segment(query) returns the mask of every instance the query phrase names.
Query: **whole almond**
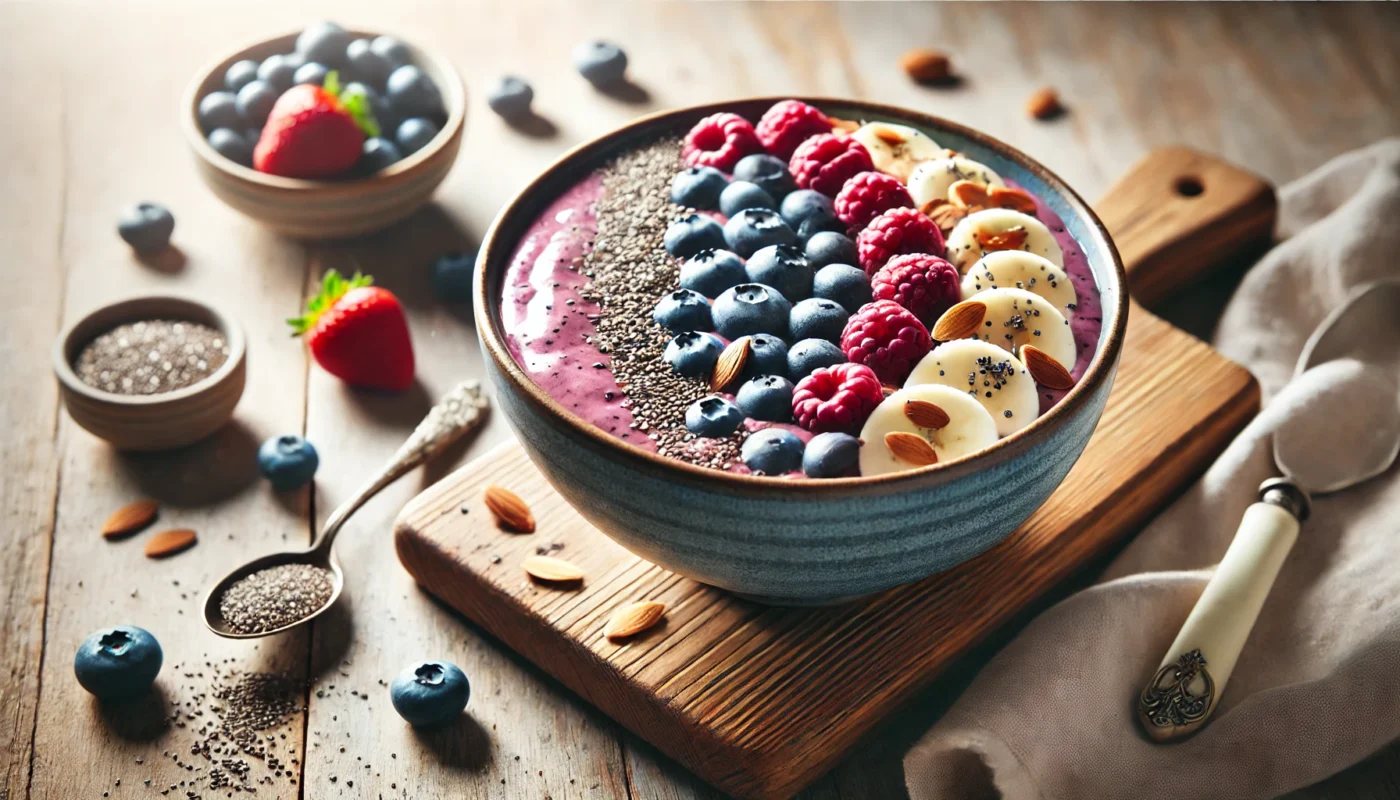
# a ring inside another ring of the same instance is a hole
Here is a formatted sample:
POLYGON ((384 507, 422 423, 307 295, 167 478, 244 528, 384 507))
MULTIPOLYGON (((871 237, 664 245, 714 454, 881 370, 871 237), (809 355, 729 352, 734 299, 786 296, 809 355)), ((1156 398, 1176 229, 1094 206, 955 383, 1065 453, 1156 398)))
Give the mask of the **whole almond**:
POLYGON ((1065 367, 1043 350, 1031 345, 1023 345, 1020 349, 1020 356, 1032 378, 1039 385, 1049 389, 1066 390, 1074 387, 1074 381, 1071 374, 1065 367))
POLYGON ((116 538, 133 533, 150 524, 156 517, 159 507, 158 502, 147 499, 134 502, 115 510, 107 519, 102 527, 101 534, 104 538, 116 538))
POLYGON ((936 322, 931 335, 939 341, 949 341, 966 338, 974 334, 984 321, 987 309, 985 303, 975 300, 966 300, 952 306, 936 322))
POLYGON ((527 574, 538 580, 554 583, 569 583, 581 581, 585 574, 577 567, 568 561, 548 556, 535 555, 528 557, 522 561, 522 567, 527 574))
POLYGON ((1028 237, 1028 230, 1021 226, 1016 226, 1000 232, 990 233, 980 231, 974 232, 974 238, 982 249, 987 252, 1007 250, 1019 250, 1025 247, 1028 237))
POLYGON ((885 434, 884 438, 886 446, 896 459, 917 466, 923 466, 935 464, 938 460, 936 452, 932 446, 922 437, 912 433, 898 431, 885 434))
POLYGON ((663 603, 652 601, 633 602, 617 610, 612 616, 604 628, 604 635, 609 639, 621 639, 638 634, 656 625, 664 616, 666 607, 663 603))
POLYGON ((939 84, 949 82, 951 77, 950 60, 947 55, 939 51, 927 49, 915 49, 906 52, 900 59, 900 65, 907 75, 916 82, 923 84, 939 84))
POLYGON ((484 500, 486 506, 496 518, 500 526, 519 533, 532 533, 535 529, 535 520, 529 508, 519 496, 508 490, 492 484, 485 489, 484 500))
POLYGON ((196 532, 191 529, 171 529, 156 533, 147 541, 144 549, 145 555, 151 558, 164 558, 181 552, 193 546, 197 540, 196 532))
POLYGON ((950 200, 956 205, 966 208, 977 206, 986 207, 992 204, 986 187, 976 182, 965 180, 960 180, 953 183, 948 190, 950 200))
POLYGON ((1009 209, 1032 215, 1037 211, 1035 200, 1029 193, 1017 188, 1005 187, 991 187, 988 193, 991 206, 1009 209))
POLYGON ((1045 87, 1033 93, 1026 102, 1026 113, 1037 120, 1046 120, 1056 117, 1064 111, 1063 105, 1055 89, 1049 87, 1045 87))
POLYGON ((931 402, 915 399, 905 401, 904 412, 906 417, 918 427, 937 430, 947 426, 950 421, 949 415, 939 406, 931 402))
POLYGON ((742 336, 730 343, 721 353, 716 363, 711 380, 711 391, 724 391, 739 379, 748 360, 752 348, 750 336, 742 336))

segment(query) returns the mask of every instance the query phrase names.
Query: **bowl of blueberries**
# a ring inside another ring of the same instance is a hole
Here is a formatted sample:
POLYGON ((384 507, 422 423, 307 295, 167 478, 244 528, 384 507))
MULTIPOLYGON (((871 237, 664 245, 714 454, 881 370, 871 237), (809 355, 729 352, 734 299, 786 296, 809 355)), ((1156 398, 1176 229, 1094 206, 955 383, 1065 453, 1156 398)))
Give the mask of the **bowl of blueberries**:
POLYGON ((332 239, 367 234, 404 219, 426 203, 453 165, 460 147, 465 113, 465 93, 461 79, 448 61, 389 34, 343 28, 332 22, 317 22, 298 32, 277 36, 237 50, 201 71, 189 85, 182 106, 182 126, 204 183, 227 205, 284 235, 306 239, 332 239))

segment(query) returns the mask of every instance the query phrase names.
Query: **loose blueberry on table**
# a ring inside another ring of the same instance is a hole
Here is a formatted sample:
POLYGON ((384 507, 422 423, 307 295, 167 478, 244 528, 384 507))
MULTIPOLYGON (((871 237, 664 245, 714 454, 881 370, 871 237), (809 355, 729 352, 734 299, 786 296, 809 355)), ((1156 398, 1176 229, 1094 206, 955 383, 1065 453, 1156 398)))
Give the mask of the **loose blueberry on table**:
POLYGON ((459 667, 447 661, 426 661, 409 666, 395 677, 390 686, 390 699, 397 713, 413 727, 428 728, 445 725, 460 716, 465 709, 470 697, 470 685, 467 677, 459 667))
POLYGON ((516 120, 530 116, 534 93, 532 87, 523 79, 513 76, 504 76, 487 92, 487 102, 492 111, 506 120, 516 120))
POLYGON ((574 65, 581 75, 592 84, 600 88, 606 88, 623 80, 629 62, 624 51, 615 44, 604 41, 590 41, 579 44, 573 52, 574 65))
POLYGON ((164 249, 168 246, 175 224, 174 217, 165 206, 155 203, 145 202, 124 210, 118 220, 118 233, 137 253, 149 253, 164 249))
POLYGON ((130 625, 118 625, 98 630, 88 636, 79 647, 74 659, 74 670, 77 679, 84 689, 101 699, 123 699, 138 696, 149 690, 160 670, 163 659, 162 649, 154 636, 144 629, 130 625))
POLYGON ((434 293, 441 302, 458 304, 470 302, 472 280, 476 258, 476 252, 450 252, 437 259, 433 267, 432 280, 434 293))
POLYGON ((313 479, 319 465, 319 456, 313 445, 300 436, 288 434, 269 438, 262 443, 257 453, 257 462, 259 471, 277 491, 289 491, 305 485, 313 479))

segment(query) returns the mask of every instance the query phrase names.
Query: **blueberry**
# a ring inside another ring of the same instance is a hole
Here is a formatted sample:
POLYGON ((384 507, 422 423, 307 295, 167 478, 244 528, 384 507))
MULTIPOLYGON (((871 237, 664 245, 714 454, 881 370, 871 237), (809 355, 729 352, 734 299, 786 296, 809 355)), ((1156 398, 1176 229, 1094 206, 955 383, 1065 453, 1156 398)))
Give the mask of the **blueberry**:
POLYGON ((208 134, 208 141, 211 147, 222 156, 241 165, 251 167, 252 161, 253 146, 242 133, 228 128, 216 128, 208 134))
POLYGON ((692 256, 705 249, 725 249, 725 230, 712 218, 697 214, 691 214, 672 223, 664 233, 664 243, 666 251, 674 256, 683 258, 692 256))
POLYGON ((714 210, 718 208, 720 194, 728 184, 728 178, 720 171, 710 166, 692 166, 676 174, 671 183, 670 196, 672 202, 682 206, 703 210, 714 210))
POLYGON ((372 50, 370 39, 358 39, 349 43, 345 51, 345 63, 353 76, 376 87, 383 87, 389 75, 396 66, 372 50))
POLYGON ((370 50, 395 67, 403 66, 412 63, 412 53, 406 44, 390 36, 379 36, 370 42, 370 50))
POLYGON ((590 41, 578 45, 573 52, 574 65, 581 75, 596 87, 606 87, 623 79, 628 63, 627 56, 617 45, 603 41, 590 41))
POLYGON ((806 240, 803 251, 815 269, 820 269, 831 264, 842 264, 849 265, 858 263, 858 252, 855 242, 841 232, 825 231, 816 233, 806 240))
POLYGON ((792 417, 792 397, 794 385, 781 375, 764 375, 752 378, 744 382, 736 393, 735 402, 748 417, 759 420, 779 422, 789 421, 792 417))
POLYGON ((792 337, 799 340, 816 338, 838 343, 850 315, 843 306, 835 301, 823 298, 808 298, 793 306, 790 317, 790 329, 792 337))
POLYGON ((654 308, 653 319, 657 324, 675 333, 711 330, 713 326, 709 302, 703 294, 687 289, 678 289, 663 296, 654 308))
POLYGON ((733 172, 735 180, 751 182, 762 188, 773 198, 780 199, 793 191, 796 187, 787 165, 782 159, 766 154, 754 154, 741 158, 735 166, 733 172))
POLYGON ((771 334, 761 333, 750 336, 750 349, 741 378, 746 379, 763 375, 772 375, 786 377, 788 373, 788 349, 785 340, 771 334))
POLYGON ((292 86, 296 69, 300 64, 291 59, 287 55, 275 54, 264 60, 259 66, 257 72, 257 78, 267 83, 279 92, 284 91, 292 86))
POLYGON ((439 726, 458 718, 466 707, 470 694, 469 681, 460 668, 448 661, 430 661, 411 665, 396 676, 390 687, 390 698, 396 712, 412 726, 422 728, 439 726))
POLYGON ((795 382, 799 382, 817 369, 833 366, 848 361, 845 353, 835 344, 824 339, 813 339, 799 340, 788 352, 788 377, 795 382))
POLYGON ((683 264, 680 269, 679 283, 682 288, 693 290, 709 298, 715 298, 725 290, 748 280, 743 260, 730 251, 719 249, 706 249, 698 252, 683 264))
POLYGON ((757 185, 749 182, 736 180, 725 187, 719 197, 719 207, 722 213, 731 217, 744 210, 753 208, 768 209, 775 209, 777 205, 772 196, 757 185))
POLYGON ((746 439, 741 449, 741 457, 744 463, 750 470, 768 475, 782 475, 799 469, 802 465, 804 445, 800 438, 789 431, 777 428, 767 428, 754 433, 746 439))
POLYGON ((308 62, 318 62, 329 65, 340 65, 345 55, 351 40, 350 34, 340 26, 332 22, 324 21, 309 25, 296 39, 295 50, 306 58, 308 62))
POLYGON ((362 155, 356 167, 360 175, 372 175, 388 167, 402 159, 402 153, 392 141, 379 137, 372 137, 366 139, 362 147, 362 155))
POLYGON ((503 118, 509 120, 525 118, 531 114, 531 105, 534 95, 532 86, 520 78, 508 75, 502 77, 487 94, 487 102, 492 111, 503 118))
POLYGON ((253 80, 240 89, 236 96, 236 107, 239 113, 248 124, 259 127, 264 124, 272 108, 279 96, 279 92, 268 82, 261 80, 253 80))
POLYGON ((724 227, 723 232, 729 248, 745 259, 761 248, 776 244, 795 244, 796 236, 794 232, 775 211, 764 209, 746 209, 730 218, 724 227))
POLYGON ((295 71, 293 79, 294 85, 309 84, 319 86, 323 86, 326 77, 330 71, 328 67, 318 62, 313 61, 304 64, 295 71))
POLYGON ((832 478, 856 475, 858 471, 859 452, 861 443, 859 439, 847 433, 827 432, 813 437, 807 444, 802 461, 803 472, 810 477, 819 478, 832 478))
POLYGON ((775 287, 790 303, 809 298, 812 292, 813 271, 799 249, 790 245, 770 245, 755 252, 747 261, 746 270, 749 281, 775 287))
POLYGON ((699 436, 714 438, 726 436, 737 430, 743 423, 745 418, 743 412, 733 403, 723 397, 709 396, 696 401, 687 408, 685 416, 686 426, 689 431, 699 436))
POLYGON ((713 321, 719 333, 730 340, 746 335, 769 333, 781 338, 787 336, 791 305, 776 289, 761 284, 745 283, 726 290, 717 297, 711 309, 713 321))
POLYGON ((206 133, 218 128, 244 129, 246 125, 237 108, 236 94, 226 91, 215 91, 206 95, 200 100, 198 108, 198 119, 201 127, 206 133))
POLYGON ((390 74, 386 86, 386 95, 396 111, 406 116, 431 117, 441 115, 444 109, 442 98, 438 88, 432 79, 415 66, 405 65, 397 68, 390 74))
POLYGON ((79 647, 74 659, 74 669, 77 680, 84 689, 100 698, 107 699, 130 698, 147 692, 159 673, 163 660, 163 651, 154 636, 144 629, 130 625, 117 625, 96 631, 87 637, 79 647))
POLYGON ((836 217, 824 218, 815 215, 802 221, 797 227, 795 231, 798 241, 804 246, 814 236, 824 233, 843 233, 848 227, 836 217))
POLYGON ((395 141, 404 156, 410 155, 426 146, 439 132, 438 126, 432 121, 422 118, 410 118, 399 124, 395 133, 395 141))
POLYGON ((269 438, 262 443, 257 454, 258 469, 277 491, 290 491, 311 482, 320 462, 316 449, 307 441, 299 436, 288 434, 269 438))
POLYGON ((666 346, 663 357, 675 372, 685 377, 707 378, 711 376, 718 358, 725 346, 720 338, 710 333, 692 331, 678 334, 666 346))
POLYGON ((175 224, 173 216, 169 210, 160 204, 146 202, 124 210, 118 220, 118 233, 136 252, 145 253, 160 250, 168 246, 175 224))
POLYGON ((395 132, 404 119, 402 115, 398 114, 384 95, 378 92, 374 92, 369 95, 371 112, 378 126, 382 136, 392 139, 395 132))
POLYGON ((835 219, 836 217, 832 200, 819 192, 808 189, 803 189, 792 192, 783 198, 780 210, 783 219, 795 230, 805 221, 812 218, 835 219))
POLYGON ((253 80, 257 79, 259 66, 258 62, 246 59, 235 62, 227 69, 224 76, 224 87, 229 91, 236 93, 253 80))
POLYGON ((813 286, 813 296, 837 302, 849 313, 855 313, 859 308, 872 301, 872 291, 869 277, 862 269, 842 263, 833 263, 819 269, 814 277, 813 286))
POLYGON ((439 257, 433 264, 432 282, 434 293, 440 302, 461 304, 471 302, 472 280, 477 253, 454 251, 439 257))

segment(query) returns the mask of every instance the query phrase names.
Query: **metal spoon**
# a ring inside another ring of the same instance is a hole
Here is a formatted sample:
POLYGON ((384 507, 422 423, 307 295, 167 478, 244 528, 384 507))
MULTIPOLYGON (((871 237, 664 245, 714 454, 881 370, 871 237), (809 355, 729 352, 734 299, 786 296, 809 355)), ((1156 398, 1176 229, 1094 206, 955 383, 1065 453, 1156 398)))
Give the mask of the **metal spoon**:
POLYGON ((1400 340, 1395 311, 1400 305, 1400 282, 1390 281, 1359 286, 1339 308, 1325 318, 1306 343, 1294 374, 1342 357, 1377 363, 1386 369, 1379 375, 1363 375, 1366 385, 1373 388, 1380 418, 1337 420, 1341 429, 1325 458, 1318 458, 1316 442, 1305 441, 1294 425, 1316 424, 1316 420, 1287 419, 1272 437, 1275 464, 1284 477, 1267 479, 1259 488, 1259 501, 1247 508, 1233 541, 1150 682, 1138 696, 1137 712, 1147 734, 1159 743, 1185 738, 1201 728, 1213 712, 1274 581, 1310 512, 1310 496, 1345 490, 1387 471, 1400 452, 1400 405, 1396 405, 1395 343, 1400 340))
POLYGON ((209 592, 204 601, 204 621, 209 630, 221 636, 238 639, 258 638, 280 633, 315 618, 332 605, 340 596, 344 582, 343 571, 333 549, 335 537, 351 515, 381 490, 406 473, 433 458, 478 424, 486 407, 479 382, 473 380, 460 383, 435 405, 395 454, 392 460, 329 516, 318 538, 309 549, 269 554, 238 567, 221 579, 209 592), (331 573, 332 594, 321 608, 296 621, 278 628, 255 633, 240 633, 230 629, 219 606, 225 591, 236 582, 258 571, 285 564, 307 564, 325 569, 331 573))

